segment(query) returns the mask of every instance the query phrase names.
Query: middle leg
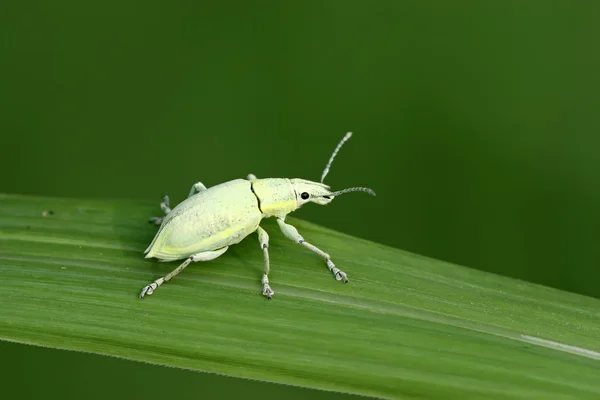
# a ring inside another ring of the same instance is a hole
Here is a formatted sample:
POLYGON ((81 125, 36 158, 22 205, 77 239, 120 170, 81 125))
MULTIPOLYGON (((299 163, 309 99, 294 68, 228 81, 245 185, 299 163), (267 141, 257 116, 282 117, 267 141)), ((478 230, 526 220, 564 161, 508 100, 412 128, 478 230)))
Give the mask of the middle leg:
POLYGON ((269 241, 269 237, 267 233, 264 229, 259 226, 257 229, 258 237, 260 245, 263 250, 264 254, 265 269, 262 281, 263 285, 263 295, 267 297, 270 301, 275 292, 271 288, 269 284, 269 280, 268 275, 270 271, 270 262, 268 250, 269 241))
POLYGON ((198 182, 194 184, 190 190, 189 195, 188 193, 188 198, 207 189, 203 183, 199 182, 198 182))

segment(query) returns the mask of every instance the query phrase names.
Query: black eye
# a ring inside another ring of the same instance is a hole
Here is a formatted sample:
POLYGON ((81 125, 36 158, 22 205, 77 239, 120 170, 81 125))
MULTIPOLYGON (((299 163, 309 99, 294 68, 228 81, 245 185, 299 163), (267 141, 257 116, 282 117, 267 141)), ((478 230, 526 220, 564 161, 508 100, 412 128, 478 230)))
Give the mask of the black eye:
POLYGON ((301 193, 301 198, 305 200, 307 200, 309 197, 309 193, 305 192, 301 193))

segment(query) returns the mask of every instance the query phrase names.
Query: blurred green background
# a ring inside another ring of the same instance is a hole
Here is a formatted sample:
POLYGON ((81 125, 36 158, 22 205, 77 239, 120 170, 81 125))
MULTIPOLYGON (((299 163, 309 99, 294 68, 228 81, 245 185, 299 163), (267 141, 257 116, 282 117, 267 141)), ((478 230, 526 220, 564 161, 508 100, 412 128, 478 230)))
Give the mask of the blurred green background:
POLYGON ((151 1, 113 0, 98 2, 32 0, 27 2, 4 2, 0 7, 0 131, 4 151, 0 161, 1 192, 70 197, 132 198, 157 201, 167 192, 175 203, 183 199, 193 183, 199 180, 208 186, 254 173, 260 177, 299 177, 318 180, 332 149, 348 130, 356 134, 340 153, 326 181, 335 189, 358 185, 373 187, 378 197, 350 193, 326 207, 307 206, 294 215, 341 231, 436 258, 600 298, 597 237, 599 222, 600 179, 598 94, 600 90, 600 54, 596 46, 600 35, 600 2, 536 1, 342 1, 151 1))

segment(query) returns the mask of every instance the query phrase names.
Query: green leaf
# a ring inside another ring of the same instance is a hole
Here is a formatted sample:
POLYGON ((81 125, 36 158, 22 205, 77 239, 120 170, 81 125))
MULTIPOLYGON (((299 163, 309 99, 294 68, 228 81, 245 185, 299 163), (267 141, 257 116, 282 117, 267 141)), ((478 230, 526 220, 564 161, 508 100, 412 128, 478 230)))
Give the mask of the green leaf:
POLYGON ((147 222, 149 216, 161 214, 157 204, 127 201, 63 199, 0 195, 0 338, 9 341, 96 353, 189 369, 302 386, 390 398, 413 396, 448 398, 482 397, 487 399, 513 397, 548 398, 599 398, 598 372, 600 367, 600 301, 431 259, 359 239, 296 219, 288 218, 308 241, 330 253, 336 265, 348 274, 349 284, 336 281, 318 256, 284 238, 272 220, 262 224, 270 234, 271 284, 276 293, 271 302, 262 297, 263 258, 254 234, 216 260, 192 265, 145 300, 137 298, 142 286, 174 269, 179 263, 161 263, 143 258, 143 253, 158 228, 147 222))

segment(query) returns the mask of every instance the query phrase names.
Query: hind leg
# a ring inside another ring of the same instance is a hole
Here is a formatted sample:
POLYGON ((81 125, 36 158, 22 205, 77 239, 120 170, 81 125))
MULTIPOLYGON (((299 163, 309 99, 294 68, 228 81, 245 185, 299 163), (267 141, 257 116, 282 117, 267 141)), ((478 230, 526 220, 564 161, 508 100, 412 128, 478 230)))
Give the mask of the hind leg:
POLYGON ((212 251, 208 251, 195 254, 186 259, 183 263, 174 270, 165 276, 160 278, 149 284, 145 286, 142 290, 140 294, 140 298, 142 298, 146 295, 150 295, 154 293, 155 290, 165 282, 169 281, 177 275, 190 264, 193 262, 204 261, 209 261, 215 259, 227 251, 228 247, 225 247, 220 249, 212 251))
MULTIPOLYGON (((188 198, 198 193, 208 189, 200 182, 196 182, 192 187, 188 195, 188 198)), ((161 202, 160 206, 166 217, 171 210, 169 202, 169 199, 168 195, 165 195, 162 202, 161 202)), ((151 217, 148 222, 158 225, 162 224, 164 217, 151 217)))
MULTIPOLYGON (((169 198, 167 194, 163 197, 163 201, 160 204, 160 206, 165 215, 165 216, 171 211, 169 198)), ((162 222, 164 217, 151 217, 149 220, 150 223, 154 223, 159 226, 162 222)))

